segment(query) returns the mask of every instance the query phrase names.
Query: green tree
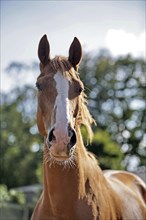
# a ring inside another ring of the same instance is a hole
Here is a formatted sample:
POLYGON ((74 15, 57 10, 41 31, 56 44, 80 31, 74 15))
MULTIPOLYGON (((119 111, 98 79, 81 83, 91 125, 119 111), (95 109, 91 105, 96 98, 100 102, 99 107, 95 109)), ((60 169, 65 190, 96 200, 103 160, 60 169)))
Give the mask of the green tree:
POLYGON ((92 142, 93 143, 88 143, 87 135, 87 132, 83 126, 82 130, 82 134, 84 139, 84 143, 87 143, 86 146, 87 150, 88 150, 93 153, 96 157, 99 163, 99 164, 102 169, 123 169, 124 167, 121 163, 122 159, 123 161, 124 155, 122 151, 121 151, 119 146, 116 142, 112 140, 110 135, 108 131, 101 129, 97 129, 97 127, 94 131, 94 136, 92 142))
POLYGON ((36 105, 35 91, 31 88, 27 86, 22 89, 16 89, 6 96, 2 96, 3 103, 0 108, 1 112, 1 149, 1 173, 0 184, 6 184, 9 188, 13 187, 30 184, 38 182, 38 175, 37 170, 41 164, 42 160, 42 141, 39 136, 37 130, 34 111, 37 112, 34 109, 36 105))
POLYGON ((146 82, 146 63, 143 59, 139 59, 133 58, 129 55, 125 57, 113 58, 109 55, 108 51, 103 50, 96 56, 92 57, 90 53, 85 55, 80 68, 80 75, 83 81, 84 81, 86 93, 88 94, 88 104, 91 111, 93 115, 97 122, 97 127, 107 131, 111 134, 111 138, 118 143, 125 156, 124 158, 123 165, 127 168, 129 168, 130 158, 135 157, 137 161, 137 166, 146 165, 146 148, 145 144, 146 138, 146 107, 145 103, 146 97, 146 92, 145 88, 146 82))

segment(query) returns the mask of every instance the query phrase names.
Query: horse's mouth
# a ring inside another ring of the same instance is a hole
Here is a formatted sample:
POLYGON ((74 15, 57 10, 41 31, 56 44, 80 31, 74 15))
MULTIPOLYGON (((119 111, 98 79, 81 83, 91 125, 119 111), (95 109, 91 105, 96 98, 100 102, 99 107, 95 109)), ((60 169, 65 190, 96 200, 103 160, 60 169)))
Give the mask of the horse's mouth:
POLYGON ((50 150, 49 153, 50 153, 50 157, 56 160, 57 161, 65 161, 69 159, 71 157, 67 155, 58 155, 53 152, 50 150))
POLYGON ((49 152, 49 158, 48 156, 47 161, 49 161, 51 167, 52 166, 57 165, 62 167, 65 168, 75 168, 77 163, 76 162, 76 148, 75 145, 72 149, 72 150, 70 154, 71 155, 59 155, 55 153, 54 152, 52 149, 49 149, 48 154, 49 152))

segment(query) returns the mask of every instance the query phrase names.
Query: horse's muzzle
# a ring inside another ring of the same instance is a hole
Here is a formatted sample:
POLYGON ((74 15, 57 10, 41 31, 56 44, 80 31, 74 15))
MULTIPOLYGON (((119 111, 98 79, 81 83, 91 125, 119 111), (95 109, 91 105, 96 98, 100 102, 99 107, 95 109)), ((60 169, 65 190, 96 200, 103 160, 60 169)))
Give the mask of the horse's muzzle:
MULTIPOLYGON (((70 127, 72 126, 68 125, 68 136, 70 141, 69 142, 66 146, 67 150, 68 155, 69 154, 71 149, 72 149, 72 147, 76 144, 77 140, 76 133, 74 129, 70 127)), ((50 148, 52 145, 53 141, 57 140, 56 139, 55 135, 54 134, 55 128, 52 128, 49 133, 46 141, 48 147, 50 148)))

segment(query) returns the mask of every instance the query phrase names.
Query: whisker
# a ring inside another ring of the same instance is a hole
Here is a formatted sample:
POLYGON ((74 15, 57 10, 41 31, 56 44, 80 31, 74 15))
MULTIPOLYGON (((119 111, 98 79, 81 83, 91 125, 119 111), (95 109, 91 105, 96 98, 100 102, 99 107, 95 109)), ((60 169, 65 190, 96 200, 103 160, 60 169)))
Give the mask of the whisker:
POLYGON ((75 168, 77 163, 76 164, 77 156, 76 151, 74 147, 73 148, 70 153, 70 157, 66 160, 62 161, 59 161, 54 158, 49 151, 50 150, 45 151, 44 156, 44 164, 49 163, 49 166, 50 168, 55 166, 57 165, 62 166, 63 169, 72 168, 72 169, 75 168))

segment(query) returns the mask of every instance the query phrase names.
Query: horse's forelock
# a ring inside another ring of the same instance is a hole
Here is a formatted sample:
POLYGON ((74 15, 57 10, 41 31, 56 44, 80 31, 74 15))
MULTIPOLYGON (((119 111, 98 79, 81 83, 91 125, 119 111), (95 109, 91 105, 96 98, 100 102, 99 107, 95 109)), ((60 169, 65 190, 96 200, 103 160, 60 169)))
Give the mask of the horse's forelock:
POLYGON ((55 74, 58 70, 59 71, 64 75, 67 76, 67 75, 72 73, 73 72, 73 68, 67 58, 62 56, 56 56, 55 58, 50 61, 50 65, 52 69, 54 72, 55 74))

